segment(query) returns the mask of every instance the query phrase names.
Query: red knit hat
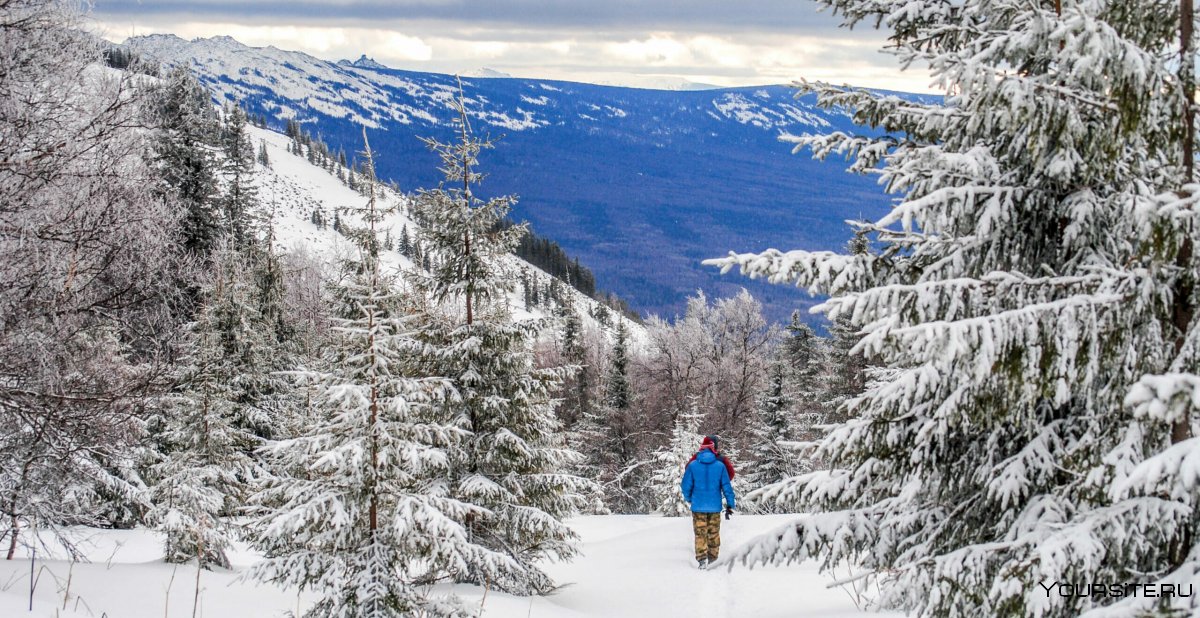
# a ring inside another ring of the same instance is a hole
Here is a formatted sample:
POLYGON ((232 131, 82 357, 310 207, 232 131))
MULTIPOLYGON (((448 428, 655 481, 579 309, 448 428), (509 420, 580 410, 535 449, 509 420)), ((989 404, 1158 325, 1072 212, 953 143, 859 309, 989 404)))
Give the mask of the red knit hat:
POLYGON ((705 436, 702 441, 701 446, 702 448, 707 446, 708 447, 713 447, 714 444, 710 436, 705 436))

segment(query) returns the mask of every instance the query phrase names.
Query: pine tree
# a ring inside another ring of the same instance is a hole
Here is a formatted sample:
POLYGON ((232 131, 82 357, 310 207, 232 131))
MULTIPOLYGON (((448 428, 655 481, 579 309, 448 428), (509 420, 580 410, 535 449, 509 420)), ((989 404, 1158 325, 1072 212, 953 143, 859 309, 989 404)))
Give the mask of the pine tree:
POLYGON ((667 445, 655 452, 654 459, 656 469, 651 479, 651 484, 657 511, 666 516, 684 516, 690 514, 690 508, 681 491, 681 484, 685 469, 703 436, 699 432, 702 416, 694 399, 686 411, 679 413, 675 420, 670 440, 667 445))
MULTIPOLYGON (((340 321, 329 372, 299 372, 299 377, 314 388, 319 420, 306 435, 272 444, 269 452, 279 470, 296 472, 273 481, 255 497, 264 512, 252 525, 255 544, 267 557, 251 571, 258 579, 312 589, 320 595, 306 616, 466 616, 465 608, 454 598, 429 597, 429 585, 465 567, 489 579, 503 579, 518 567, 511 558, 473 543, 462 521, 484 514, 480 509, 449 496, 444 481, 451 474, 452 456, 467 434, 448 422, 444 406, 455 399, 447 379, 414 376, 412 361, 424 347, 412 337, 410 320, 402 316, 404 302, 395 295, 393 282, 383 273, 378 260, 377 227, 387 211, 377 203, 375 192, 368 187, 369 201, 359 213, 366 227, 348 234, 360 248, 351 283, 339 290, 346 316, 340 321)), ((374 164, 369 144, 364 152, 369 166, 374 164)))
POLYGON ((824 0, 848 21, 885 24, 902 61, 926 61, 949 94, 945 102, 922 102, 813 84, 822 105, 854 110, 858 121, 904 137, 840 134, 797 138, 818 156, 848 152, 856 171, 881 173, 888 188, 902 194, 886 217, 856 227, 873 235, 879 249, 848 255, 799 251, 736 256, 715 262, 831 296, 822 309, 860 333, 863 355, 892 373, 842 404, 849 421, 823 439, 819 452, 833 467, 782 483, 776 495, 792 506, 819 512, 738 552, 747 562, 776 561, 815 555, 881 576, 882 604, 921 616, 1016 615, 1057 616, 1191 613, 1191 599, 1063 594, 1057 583, 1132 582, 1169 585, 1192 584, 1200 567, 1195 464, 1197 416, 1196 232, 1193 17, 1191 3, 1000 4, 978 0, 908 3, 903 9, 869 0, 824 0))
POLYGON ((492 144, 473 136, 461 91, 456 103, 458 142, 448 144, 429 139, 424 142, 440 157, 446 178, 441 187, 420 192, 414 207, 423 226, 420 231, 425 260, 437 255, 424 272, 412 272, 411 285, 431 301, 418 308, 422 340, 430 347, 426 359, 429 374, 451 376, 459 397, 450 407, 469 436, 454 458, 450 492, 459 500, 483 508, 465 521, 475 541, 510 556, 522 569, 497 579, 468 568, 461 578, 518 594, 545 593, 553 588, 553 580, 536 564, 545 558, 566 559, 575 554, 574 533, 561 522, 580 508, 588 482, 566 472, 578 456, 564 447, 554 413, 552 392, 562 382, 562 369, 535 369, 532 347, 537 335, 549 325, 537 322, 514 323, 506 299, 513 285, 501 267, 525 230, 524 225, 496 231, 512 205, 509 197, 480 200, 473 190, 481 178, 476 166, 479 152, 492 144))

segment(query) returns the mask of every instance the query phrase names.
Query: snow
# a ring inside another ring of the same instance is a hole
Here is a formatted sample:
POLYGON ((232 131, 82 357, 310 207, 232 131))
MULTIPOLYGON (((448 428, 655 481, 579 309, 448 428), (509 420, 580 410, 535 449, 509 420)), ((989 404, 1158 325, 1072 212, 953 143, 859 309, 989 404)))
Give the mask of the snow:
POLYGON ((544 106, 549 104, 551 100, 546 96, 541 96, 534 98, 525 95, 521 95, 520 99, 524 102, 535 105, 544 106))
MULTIPOLYGON (((259 198, 264 207, 275 211, 274 217, 276 245, 286 251, 302 248, 332 261, 339 256, 348 255, 355 250, 349 241, 330 227, 320 229, 310 222, 311 213, 319 206, 331 222, 335 212, 362 205, 367 198, 348 187, 327 171, 308 162, 306 158, 288 152, 289 138, 277 132, 248 126, 249 135, 256 148, 261 140, 267 144, 271 168, 258 167, 259 198)), ((573 288, 563 285, 564 296, 568 296, 585 323, 594 329, 600 327, 591 314, 596 302, 573 288)), ((397 238, 405 224, 413 234, 419 226, 410 218, 406 207, 402 206, 399 212, 388 217, 381 226, 384 231, 390 230, 393 238, 397 238)), ((517 321, 550 317, 538 309, 526 311, 519 287, 510 297, 510 307, 517 321)), ((550 275, 514 256, 509 256, 507 265, 517 277, 520 269, 527 269, 531 277, 544 287, 550 284, 550 275)), ((412 267, 411 261, 392 250, 381 256, 383 268, 405 270, 412 267)), ((647 340, 646 328, 622 316, 631 336, 632 346, 643 346, 647 340)), ((407 197, 381 187, 383 201, 391 205, 406 204, 407 197)), ((343 213, 342 218, 354 221, 354 216, 343 213)), ((611 315, 617 319, 615 310, 611 315)))
MULTIPOLYGON (((581 516, 567 522, 582 537, 582 553, 573 562, 547 565, 562 588, 546 597, 517 597, 490 591, 467 585, 454 586, 452 591, 476 606, 483 601, 482 615, 490 618, 607 616, 664 618, 678 616, 778 618, 880 616, 857 608, 847 591, 828 587, 835 577, 818 573, 815 562, 779 567, 697 570, 692 557, 691 519, 650 515, 581 516)), ((161 563, 162 541, 154 531, 77 529, 90 563, 38 559, 33 613, 28 612, 29 557, 0 563, 0 615, 72 618, 99 616, 138 618, 191 616, 197 574, 194 566, 161 563), (63 603, 68 576, 71 590, 63 603)), ((218 618, 280 618, 307 607, 308 595, 242 580, 241 576, 259 557, 241 546, 231 553, 232 569, 200 573, 199 616, 218 618)), ((722 538, 725 551, 787 521, 795 516, 738 516, 722 523, 722 538)))
MULTIPOLYGON (((381 127, 378 119, 388 118, 408 125, 413 118, 436 126, 438 112, 445 113, 458 89, 451 76, 430 76, 446 83, 431 81, 420 83, 398 76, 391 69, 364 56, 353 63, 324 61, 304 53, 281 50, 273 47, 250 47, 224 35, 187 41, 174 35, 150 35, 128 38, 126 45, 169 66, 187 65, 208 88, 229 100, 259 99, 265 91, 284 101, 336 118, 347 118, 371 128, 381 127), (396 100, 388 88, 403 90, 417 106, 396 100)), ((529 130, 547 126, 550 122, 518 107, 512 114, 497 109, 470 113, 485 123, 513 131, 529 130)))

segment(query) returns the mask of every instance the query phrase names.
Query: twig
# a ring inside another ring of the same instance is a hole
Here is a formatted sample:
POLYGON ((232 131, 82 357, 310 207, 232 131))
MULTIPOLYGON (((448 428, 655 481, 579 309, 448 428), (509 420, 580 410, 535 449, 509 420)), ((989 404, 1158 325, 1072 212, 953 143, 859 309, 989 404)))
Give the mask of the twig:
POLYGON ((165 593, 164 606, 164 618, 168 618, 169 610, 169 596, 178 568, 178 563, 173 568, 172 574, 165 593))
POLYGON ((106 561, 106 570, 111 570, 112 566, 113 559, 115 558, 115 554, 122 548, 126 541, 116 541, 115 546, 106 561))
POLYGON ((15 572, 13 572, 8 581, 0 585, 0 591, 6 592, 20 580, 15 572))
POLYGON ((481 599, 480 607, 478 616, 482 617, 486 600, 490 586, 490 578, 485 575, 484 579, 485 581, 484 591, 483 595, 481 599))
POLYGON ((71 584, 73 577, 73 568, 76 562, 75 560, 72 560, 69 567, 68 576, 64 592, 64 599, 62 609, 65 611, 69 602, 71 584))
POLYGON ((202 567, 202 559, 204 551, 203 540, 202 536, 197 531, 197 563, 196 582, 193 603, 192 618, 196 618, 198 609, 200 594, 200 583, 202 567))
MULTIPOLYGON (((29 611, 33 612, 33 599, 36 586, 36 580, 34 576, 36 559, 36 543, 30 545, 31 553, 30 580, 29 603, 29 611)), ((34 532, 36 536, 36 528, 34 532)))
MULTIPOLYGON (((93 610, 91 610, 90 605, 81 597, 77 596, 75 605, 72 611, 78 612, 80 602, 83 603, 85 609, 90 617, 95 615, 93 610)), ((107 614, 103 612, 102 616, 107 616, 107 614)))

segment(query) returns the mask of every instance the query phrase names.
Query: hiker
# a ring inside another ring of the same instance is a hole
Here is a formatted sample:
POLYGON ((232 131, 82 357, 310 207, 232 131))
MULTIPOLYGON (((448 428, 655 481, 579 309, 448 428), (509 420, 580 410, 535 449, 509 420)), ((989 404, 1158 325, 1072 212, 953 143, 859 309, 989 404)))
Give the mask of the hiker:
MULTIPOLYGON (((736 474, 732 462, 725 456, 720 453, 719 448, 719 436, 715 435, 709 435, 704 437, 701 445, 702 449, 706 445, 711 445, 713 451, 717 456, 718 460, 722 462, 728 471, 730 482, 734 479, 736 474)), ((697 454, 693 454, 689 462, 696 460, 697 454)))
POLYGON ((692 511, 696 558, 700 569, 704 569, 718 558, 720 545, 720 529, 723 493, 724 497, 726 517, 731 516, 735 505, 735 497, 726 465, 718 460, 714 441, 706 437, 695 457, 687 464, 681 484, 681 490, 692 511))

